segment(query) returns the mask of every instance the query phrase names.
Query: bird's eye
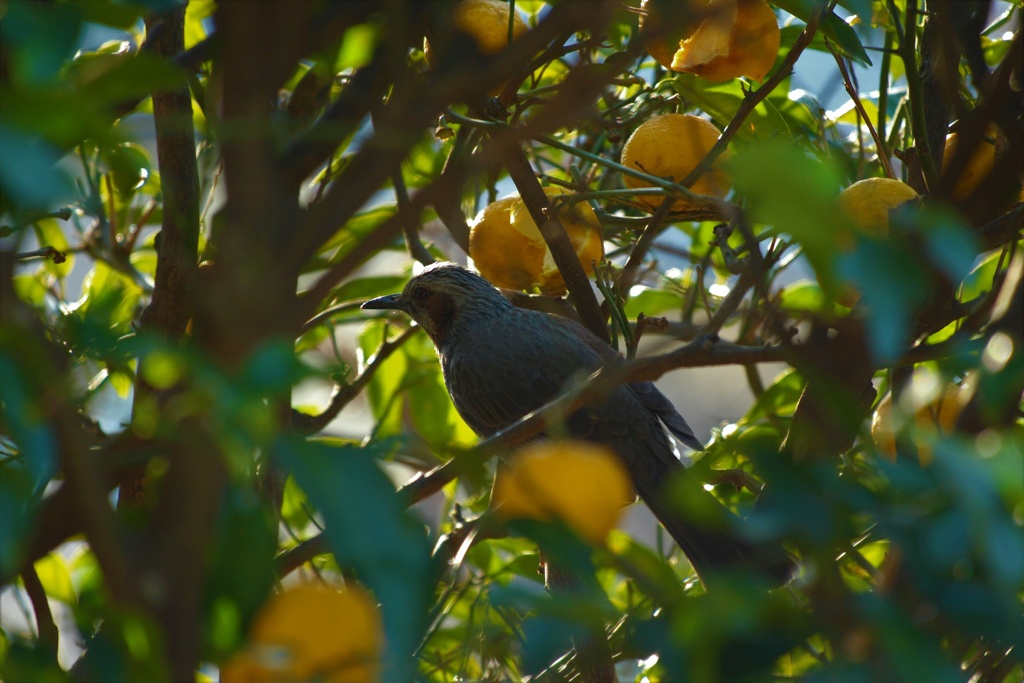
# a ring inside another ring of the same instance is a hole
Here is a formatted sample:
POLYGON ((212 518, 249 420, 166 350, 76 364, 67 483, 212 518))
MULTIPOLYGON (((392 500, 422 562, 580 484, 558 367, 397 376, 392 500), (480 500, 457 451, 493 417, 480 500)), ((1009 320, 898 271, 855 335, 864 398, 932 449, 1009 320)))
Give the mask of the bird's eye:
POLYGON ((428 290, 421 288, 413 291, 412 296, 413 300, 417 302, 422 302, 426 299, 428 295, 428 290))

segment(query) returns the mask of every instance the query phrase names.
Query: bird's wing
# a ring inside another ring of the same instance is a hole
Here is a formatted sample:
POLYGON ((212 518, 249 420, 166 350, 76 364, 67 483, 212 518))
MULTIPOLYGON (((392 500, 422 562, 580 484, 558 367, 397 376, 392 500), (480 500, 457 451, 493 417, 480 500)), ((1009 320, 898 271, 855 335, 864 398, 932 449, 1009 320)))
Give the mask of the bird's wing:
POLYGON ((629 383, 629 388, 645 406, 654 413, 671 433, 682 443, 692 449, 699 451, 704 449, 704 445, 696 436, 692 429, 667 397, 651 382, 629 383))
MULTIPOLYGON (((653 383, 648 381, 628 384, 628 388, 645 407, 654 414, 677 439, 689 448, 699 451, 704 449, 704 445, 696 436, 692 429, 670 401, 653 383)), ((574 321, 559 317, 559 324, 576 338, 583 341, 604 363, 619 357, 608 345, 574 321)))
POLYGON ((491 325, 483 324, 475 326, 471 335, 459 339, 457 347, 442 358, 446 383, 457 410, 470 427, 479 435, 488 436, 513 423, 557 396, 573 376, 579 373, 589 373, 601 365, 602 360, 596 351, 576 337, 578 331, 564 319, 536 312, 515 309, 491 325))

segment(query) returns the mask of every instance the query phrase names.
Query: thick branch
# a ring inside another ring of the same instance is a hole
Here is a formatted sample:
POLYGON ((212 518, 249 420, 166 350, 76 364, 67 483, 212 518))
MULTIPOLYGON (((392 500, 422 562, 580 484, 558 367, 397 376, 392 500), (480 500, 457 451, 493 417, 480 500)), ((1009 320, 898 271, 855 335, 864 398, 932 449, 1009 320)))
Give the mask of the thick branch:
POLYGON ((521 147, 508 147, 504 153, 506 167, 530 214, 540 231, 569 290, 569 295, 582 323, 599 338, 609 342, 607 327, 588 278, 561 221, 539 183, 521 147))

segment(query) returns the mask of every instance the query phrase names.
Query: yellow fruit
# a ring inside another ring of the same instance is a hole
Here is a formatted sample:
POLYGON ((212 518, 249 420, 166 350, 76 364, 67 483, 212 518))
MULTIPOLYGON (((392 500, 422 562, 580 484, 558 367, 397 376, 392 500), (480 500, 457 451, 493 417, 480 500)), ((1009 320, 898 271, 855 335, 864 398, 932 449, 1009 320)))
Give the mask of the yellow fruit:
MULTIPOLYGON (((454 7, 451 20, 455 27, 472 37, 481 53, 488 55, 495 54, 505 49, 508 44, 508 28, 510 4, 501 0, 463 0, 454 7)), ((513 40, 517 39, 529 29, 518 13, 513 15, 513 40)), ((424 53, 428 65, 436 67, 437 59, 429 40, 424 40, 424 53)), ((496 96, 503 88, 503 83, 489 93, 496 96)))
MULTIPOLYGON (((997 150, 997 142, 1000 130, 996 124, 990 124, 987 128, 985 134, 978 143, 968 160, 961 169, 949 196, 956 201, 961 201, 969 197, 982 181, 989 176, 994 166, 997 150)), ((953 133, 947 136, 942 161, 942 170, 944 174, 950 162, 954 158, 959 141, 959 133, 953 133)))
MULTIPOLYGON (((494 202, 483 209, 472 222, 470 236, 469 253, 481 275, 497 286, 517 290, 530 290, 537 286, 547 295, 561 295, 566 291, 566 287, 540 231, 520 197, 515 195, 494 202)), ((603 241, 600 224, 593 210, 584 200, 563 205, 557 208, 558 217, 565 228, 586 273, 593 273, 593 262, 603 259, 603 241)), ((566 189, 550 187, 544 190, 548 198, 570 194, 566 189)))
POLYGON ((223 668, 221 680, 225 683, 262 683, 266 681, 320 680, 329 683, 374 683, 378 681, 382 646, 382 627, 376 603, 360 588, 350 587, 343 591, 316 584, 301 584, 271 597, 254 619, 250 634, 250 645, 223 668))
MULTIPOLYGON (((966 402, 970 397, 970 392, 962 385, 947 385, 939 398, 926 404, 915 406, 914 425, 915 435, 933 433, 937 430, 943 434, 951 434, 966 402)), ((891 460, 896 459, 896 430, 902 431, 910 425, 897 424, 893 417, 892 394, 888 393, 882 400, 877 407, 872 419, 871 435, 876 447, 882 455, 891 460)), ((922 464, 928 464, 932 459, 932 450, 927 444, 919 442, 915 439, 918 451, 918 456, 922 464)))
POLYGON ((522 448, 511 457, 508 465, 499 468, 492 493, 492 504, 496 515, 506 520, 529 519, 544 521, 561 520, 588 542, 600 544, 617 524, 624 506, 633 502, 634 496, 627 472, 615 453, 606 447, 581 441, 539 443, 522 448))
MULTIPOLYGON (((780 32, 774 12, 765 0, 690 0, 691 13, 704 18, 695 30, 686 23, 644 43, 649 53, 670 70, 692 73, 712 82, 719 82, 743 76, 762 81, 774 63, 780 46, 780 32)), ((648 27, 651 17, 657 23, 659 15, 652 7, 648 16, 648 27)), ((644 9, 650 3, 642 3, 644 9)))
POLYGON ((852 221, 853 225, 867 234, 877 237, 887 236, 889 229, 889 211, 908 201, 918 197, 917 193, 908 185, 898 180, 885 178, 870 178, 859 181, 848 187, 839 194, 838 201, 840 209, 852 221))
MULTIPOLYGON (((717 141, 721 132, 709 121, 695 116, 670 113, 652 117, 637 128, 629 138, 623 148, 621 158, 621 165, 676 182, 682 181, 704 157, 717 141)), ((726 158, 724 153, 715 162, 709 170, 694 183, 691 189, 695 193, 723 198, 729 191, 731 182, 728 176, 719 166, 726 158)), ((662 203, 663 198, 659 196, 636 195, 636 200, 654 210, 662 203)), ((626 174, 624 180, 625 185, 632 188, 651 187, 650 183, 626 174)), ((673 206, 673 210, 680 211, 693 207, 686 199, 678 199, 673 206)))
POLYGON ((639 29, 650 36, 645 39, 644 47, 650 55, 667 69, 671 69, 674 57, 682 42, 696 31, 704 17, 706 0, 642 0, 640 7, 639 29))

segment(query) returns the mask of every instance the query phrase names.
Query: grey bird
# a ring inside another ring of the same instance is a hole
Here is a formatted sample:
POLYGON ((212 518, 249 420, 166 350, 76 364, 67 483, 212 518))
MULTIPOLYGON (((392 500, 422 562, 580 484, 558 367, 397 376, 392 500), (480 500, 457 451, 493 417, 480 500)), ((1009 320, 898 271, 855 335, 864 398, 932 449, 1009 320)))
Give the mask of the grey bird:
MULTIPOLYGON (((514 307, 491 283, 459 264, 435 263, 410 280, 401 293, 373 299, 362 305, 366 309, 398 310, 407 314, 425 330, 436 348, 447 389, 459 414, 480 437, 490 436, 555 398, 572 380, 579 380, 619 356, 605 343, 577 322, 564 317, 514 307)), ((565 430, 569 435, 609 445, 624 461, 636 491, 686 555, 701 578, 719 569, 751 567, 781 585, 791 577, 795 565, 781 548, 764 548, 740 538, 734 530, 739 520, 690 477, 685 495, 702 498, 696 502, 711 524, 697 523, 682 513, 665 492, 665 483, 674 478, 688 480, 667 432, 691 449, 700 450, 704 447, 675 407, 651 382, 635 382, 614 388, 606 398, 572 413, 565 421, 565 430)))

